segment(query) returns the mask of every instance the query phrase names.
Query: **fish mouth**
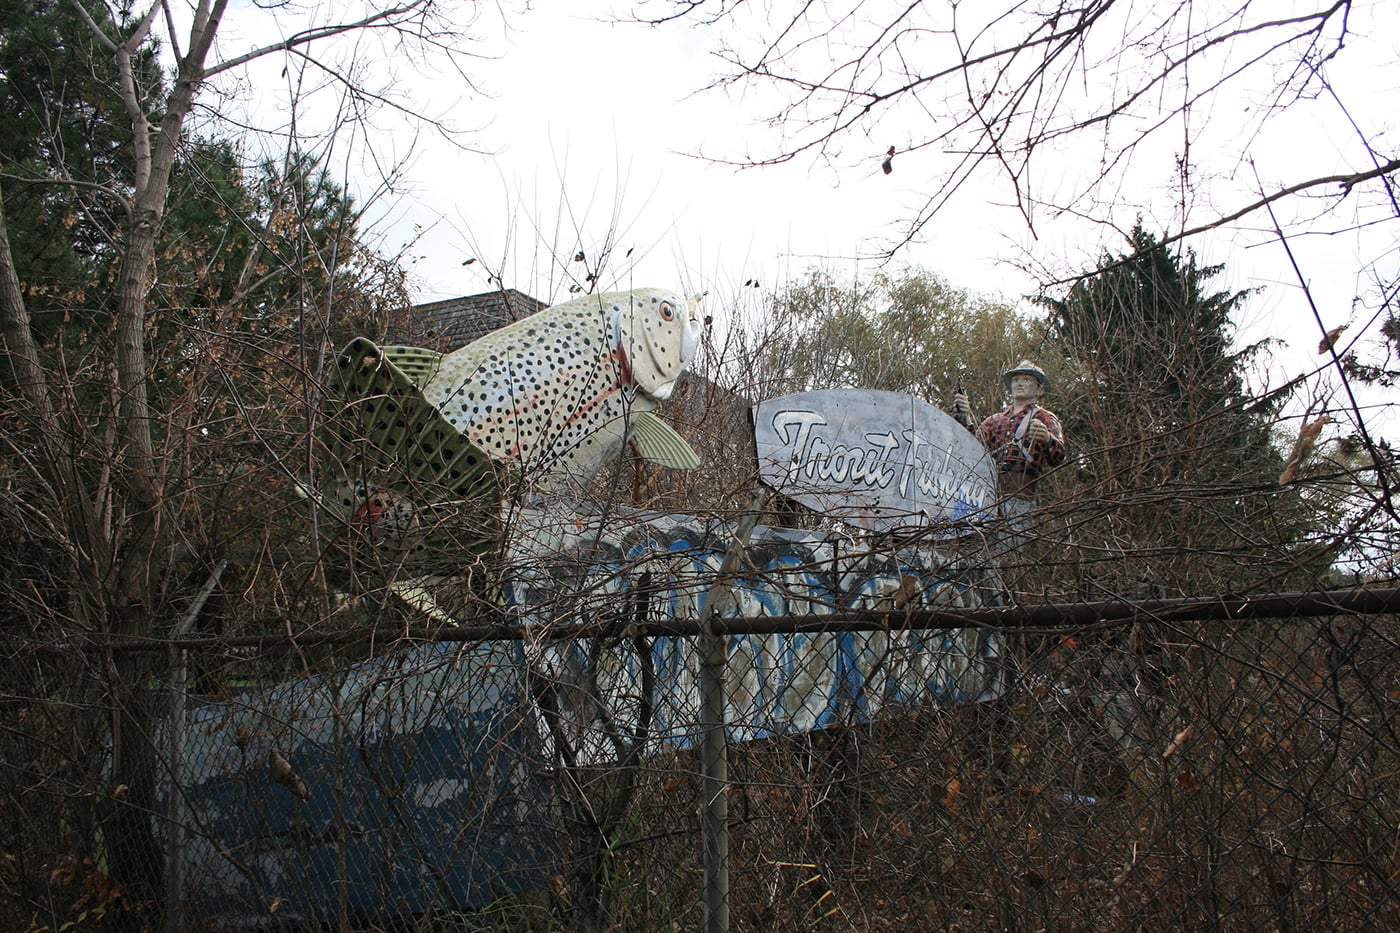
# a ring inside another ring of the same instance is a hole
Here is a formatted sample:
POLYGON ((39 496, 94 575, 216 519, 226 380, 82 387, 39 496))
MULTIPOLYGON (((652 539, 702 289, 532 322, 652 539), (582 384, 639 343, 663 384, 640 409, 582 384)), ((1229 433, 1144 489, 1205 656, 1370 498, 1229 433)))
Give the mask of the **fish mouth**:
POLYGON ((680 372, 688 369, 697 352, 701 336, 702 326, 700 322, 696 317, 693 309, 684 327, 682 335, 680 372))
POLYGON ((674 379, 658 386, 653 390, 647 394, 651 397, 660 400, 664 400, 668 399, 674 390, 677 380, 674 379))

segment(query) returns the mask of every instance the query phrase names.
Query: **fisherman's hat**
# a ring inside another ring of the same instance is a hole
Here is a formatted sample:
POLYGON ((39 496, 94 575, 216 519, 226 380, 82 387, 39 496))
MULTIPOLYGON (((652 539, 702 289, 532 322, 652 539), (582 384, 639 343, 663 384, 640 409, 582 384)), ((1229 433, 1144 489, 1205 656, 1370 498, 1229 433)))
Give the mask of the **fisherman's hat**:
POLYGON ((1036 378, 1042 390, 1049 392, 1051 387, 1050 381, 1045 372, 1029 360, 1025 359, 1015 366, 1008 369, 1002 374, 1004 384, 1009 391, 1012 377, 1018 375, 1030 375, 1036 378))

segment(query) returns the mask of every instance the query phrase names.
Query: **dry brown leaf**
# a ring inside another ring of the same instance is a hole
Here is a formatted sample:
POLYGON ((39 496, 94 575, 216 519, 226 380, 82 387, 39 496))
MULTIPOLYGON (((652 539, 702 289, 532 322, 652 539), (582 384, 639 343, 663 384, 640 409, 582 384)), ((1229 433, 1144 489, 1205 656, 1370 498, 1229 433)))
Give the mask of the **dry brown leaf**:
POLYGON ((1188 725, 1177 734, 1173 740, 1161 754, 1164 759, 1170 757, 1182 748, 1184 744, 1191 736, 1194 730, 1194 726, 1188 725))
POLYGON ((1322 415, 1313 421, 1304 425, 1300 430, 1289 460, 1279 478, 1279 485, 1287 485, 1295 478, 1299 469, 1311 455, 1315 447, 1317 439, 1323 427, 1332 421, 1330 416, 1322 415))
POLYGON ((1325 336, 1318 346, 1318 354, 1325 354, 1332 349, 1340 335, 1346 330, 1349 325, 1342 324, 1326 332, 1325 336))

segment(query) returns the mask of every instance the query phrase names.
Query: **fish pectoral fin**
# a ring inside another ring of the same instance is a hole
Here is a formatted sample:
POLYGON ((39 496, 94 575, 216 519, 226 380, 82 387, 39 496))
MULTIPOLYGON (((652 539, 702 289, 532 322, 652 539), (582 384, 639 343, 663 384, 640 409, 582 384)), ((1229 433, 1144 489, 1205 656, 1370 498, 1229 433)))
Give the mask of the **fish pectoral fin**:
POLYGON ((297 495, 301 498, 312 502, 320 509, 328 514, 335 520, 342 523, 348 523, 353 512, 341 502, 336 496, 324 495, 319 491, 305 484, 295 476, 291 476, 290 480, 297 495))
POLYGON ((436 623, 454 626, 462 624, 448 612, 444 610, 434 597, 430 588, 433 584, 442 583, 440 578, 422 577, 391 583, 390 588, 395 596, 407 605, 421 612, 436 623))
POLYGON ((650 462, 673 469, 694 469, 700 465, 700 458, 678 433, 653 413, 645 411, 632 414, 631 420, 632 439, 642 457, 650 462))

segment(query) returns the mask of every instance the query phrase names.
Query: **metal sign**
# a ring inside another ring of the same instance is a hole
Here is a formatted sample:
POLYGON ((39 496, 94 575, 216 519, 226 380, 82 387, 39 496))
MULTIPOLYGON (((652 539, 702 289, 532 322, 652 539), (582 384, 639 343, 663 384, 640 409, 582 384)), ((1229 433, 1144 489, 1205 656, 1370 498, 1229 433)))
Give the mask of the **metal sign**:
MULTIPOLYGON (((999 639, 979 628, 898 632, 775 632, 728 636, 727 722, 731 741, 756 740, 875 717, 888 706, 957 704, 987 700, 1000 694, 999 639)), ((584 625, 647 599, 657 618, 700 619, 735 532, 731 523, 685 515, 632 514, 614 509, 605 514, 575 514, 562 522, 558 511, 521 510, 504 583, 506 602, 523 622, 537 626, 584 625)), ((761 526, 754 528, 745 557, 746 570, 717 607, 720 618, 778 618, 868 609, 967 607, 995 604, 1002 586, 988 566, 990 555, 979 547, 910 546, 879 549, 851 545, 850 536, 761 526)), ((644 691, 640 665, 625 649, 600 652, 581 641, 555 641, 530 648, 530 662, 546 676, 576 730, 569 738, 576 761, 600 764, 617 756, 611 728, 635 729, 635 699, 644 691)), ((651 735, 661 747, 687 748, 696 742, 701 714, 698 649, 692 637, 656 637, 650 643, 653 686, 651 735)))
POLYGON ((760 478, 775 490, 817 511, 876 531, 992 516, 997 476, 992 462, 976 438, 952 417, 921 400, 905 394, 871 390, 833 389, 801 393, 759 403, 753 410, 760 478))

